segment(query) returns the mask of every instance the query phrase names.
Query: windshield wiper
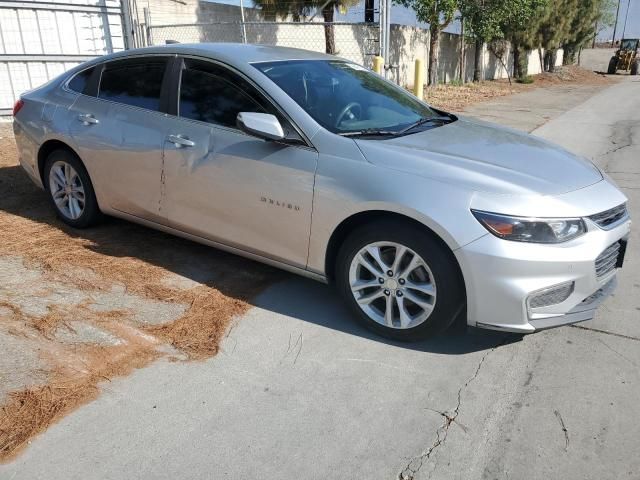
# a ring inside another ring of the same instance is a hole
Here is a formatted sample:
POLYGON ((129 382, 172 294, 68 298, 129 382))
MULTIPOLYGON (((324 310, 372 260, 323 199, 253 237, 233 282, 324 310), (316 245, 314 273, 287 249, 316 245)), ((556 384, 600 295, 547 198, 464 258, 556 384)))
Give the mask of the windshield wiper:
POLYGON ((430 123, 438 123, 443 124, 450 123, 454 121, 454 117, 445 116, 447 117, 438 116, 440 117, 424 117, 405 128, 397 132, 398 135, 401 135, 419 126, 424 125, 430 123))
POLYGON ((368 128, 370 129, 365 129, 357 131, 351 131, 339 133, 337 134, 346 137, 369 136, 394 136, 398 134, 398 132, 372 128, 368 128))

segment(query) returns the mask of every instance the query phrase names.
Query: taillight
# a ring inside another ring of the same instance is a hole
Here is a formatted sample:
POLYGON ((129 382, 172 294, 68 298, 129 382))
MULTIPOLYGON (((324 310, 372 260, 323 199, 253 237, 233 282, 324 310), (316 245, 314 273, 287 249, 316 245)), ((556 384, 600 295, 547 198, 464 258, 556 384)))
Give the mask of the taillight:
POLYGON ((24 101, 22 99, 18 99, 15 103, 13 109, 12 115, 15 117, 20 110, 21 110, 24 105, 24 101))

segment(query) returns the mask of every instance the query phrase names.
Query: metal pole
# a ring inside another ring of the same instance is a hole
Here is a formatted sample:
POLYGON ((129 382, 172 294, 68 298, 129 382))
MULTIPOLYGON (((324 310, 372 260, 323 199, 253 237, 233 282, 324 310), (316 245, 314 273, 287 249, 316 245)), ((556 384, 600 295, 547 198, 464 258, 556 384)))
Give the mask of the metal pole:
POLYGON ((121 10, 122 28, 124 40, 124 49, 130 49, 134 47, 133 37, 132 20, 131 12, 129 2, 129 0, 121 0, 121 10))
POLYGON ((614 46, 615 42, 616 33, 617 29, 618 19, 620 7, 621 0, 618 0, 618 3, 616 13, 616 17, 614 25, 613 37, 611 42, 611 46, 614 46))
POLYGON ((242 27, 242 43, 247 43, 246 27, 245 22, 244 8, 243 4, 243 0, 240 0, 240 8, 242 27))
POLYGON ((626 38, 625 37, 626 27, 628 16, 629 11, 630 7, 630 1, 632 0, 628 0, 627 10, 626 11, 624 24, 623 28, 622 39, 626 38))
POLYGON ((153 45, 151 30, 150 19, 150 13, 148 8, 147 7, 143 7, 143 14, 145 22, 146 35, 147 43, 148 46, 153 45))
MULTIPOLYGON (((109 21, 109 16, 106 10, 106 0, 100 0, 99 5, 104 6, 105 10, 102 16, 102 27, 105 44, 105 48, 109 54, 113 53, 113 46, 110 26, 109 21)), ((123 33, 126 29, 124 24, 121 25, 123 33)), ((120 17, 122 21, 122 9, 120 17)))
POLYGON ((460 74, 459 79, 462 84, 465 80, 465 28, 464 17, 461 16, 460 19, 461 28, 460 39, 461 44, 460 45, 460 74))
MULTIPOLYGON (((386 0, 385 30, 385 53, 384 57, 387 64, 389 66, 391 65, 390 52, 390 46, 391 34, 390 30, 391 22, 391 4, 392 6, 391 0, 386 0)), ((387 74, 385 74, 385 78, 389 78, 387 74)), ((388 73, 389 69, 386 70, 388 73)))
POLYGON ((379 16, 378 20, 379 26, 379 56, 384 59, 385 51, 385 33, 384 29, 385 21, 385 10, 386 0, 379 0, 379 16))

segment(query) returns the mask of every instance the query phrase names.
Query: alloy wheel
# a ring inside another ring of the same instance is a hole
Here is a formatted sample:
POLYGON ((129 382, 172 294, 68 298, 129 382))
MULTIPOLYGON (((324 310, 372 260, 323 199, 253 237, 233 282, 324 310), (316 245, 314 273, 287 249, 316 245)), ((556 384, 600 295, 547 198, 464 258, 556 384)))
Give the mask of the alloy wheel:
POLYGON ((416 252, 405 246, 394 242, 376 242, 367 245, 358 251, 351 261, 349 272, 349 285, 354 298, 359 306, 370 319, 386 327, 397 329, 406 329, 415 327, 426 321, 434 310, 436 299, 436 283, 430 268, 427 264, 416 252))
POLYGON ((69 163, 62 161, 56 161, 52 166, 49 173, 49 185, 50 193, 60 213, 70 220, 76 220, 81 217, 84 211, 86 202, 85 198, 85 190, 80 177, 77 172, 69 163))

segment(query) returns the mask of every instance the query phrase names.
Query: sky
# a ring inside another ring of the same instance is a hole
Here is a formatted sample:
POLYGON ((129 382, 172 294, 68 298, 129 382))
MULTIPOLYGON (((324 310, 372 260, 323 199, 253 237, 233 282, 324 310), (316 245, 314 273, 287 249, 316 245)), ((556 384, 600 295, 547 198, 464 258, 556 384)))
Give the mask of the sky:
MULTIPOLYGON (((625 36, 628 38, 640 38, 640 0, 620 0, 620 8, 618 22, 618 27, 616 33, 616 39, 620 39, 623 31, 626 15, 626 31, 625 36)), ((391 22, 400 24, 426 27, 426 24, 422 24, 418 22, 412 10, 399 6, 395 5, 392 7, 391 22)), ((343 21, 361 22, 364 18, 364 2, 360 2, 362 3, 350 9, 346 15, 339 15, 337 19, 343 21)), ((613 33, 613 27, 601 31, 598 37, 601 41, 611 40, 613 33)), ((239 5, 239 0, 213 0, 219 3, 224 3, 234 5, 239 5)), ((453 33, 459 31, 459 27, 456 23, 445 30, 453 33)), ((253 0, 243 0, 246 7, 253 6, 253 0)), ((376 7, 379 1, 376 0, 376 7)))
MULTIPOLYGON (((626 25, 625 37, 630 38, 640 38, 640 0, 620 0, 620 6, 619 15, 616 33, 616 39, 620 39, 623 32, 625 20, 625 16, 627 16, 626 25), (628 17, 627 14, 627 8, 628 10, 628 17)), ((613 33, 613 27, 604 30, 597 36, 601 40, 611 40, 613 33)))

